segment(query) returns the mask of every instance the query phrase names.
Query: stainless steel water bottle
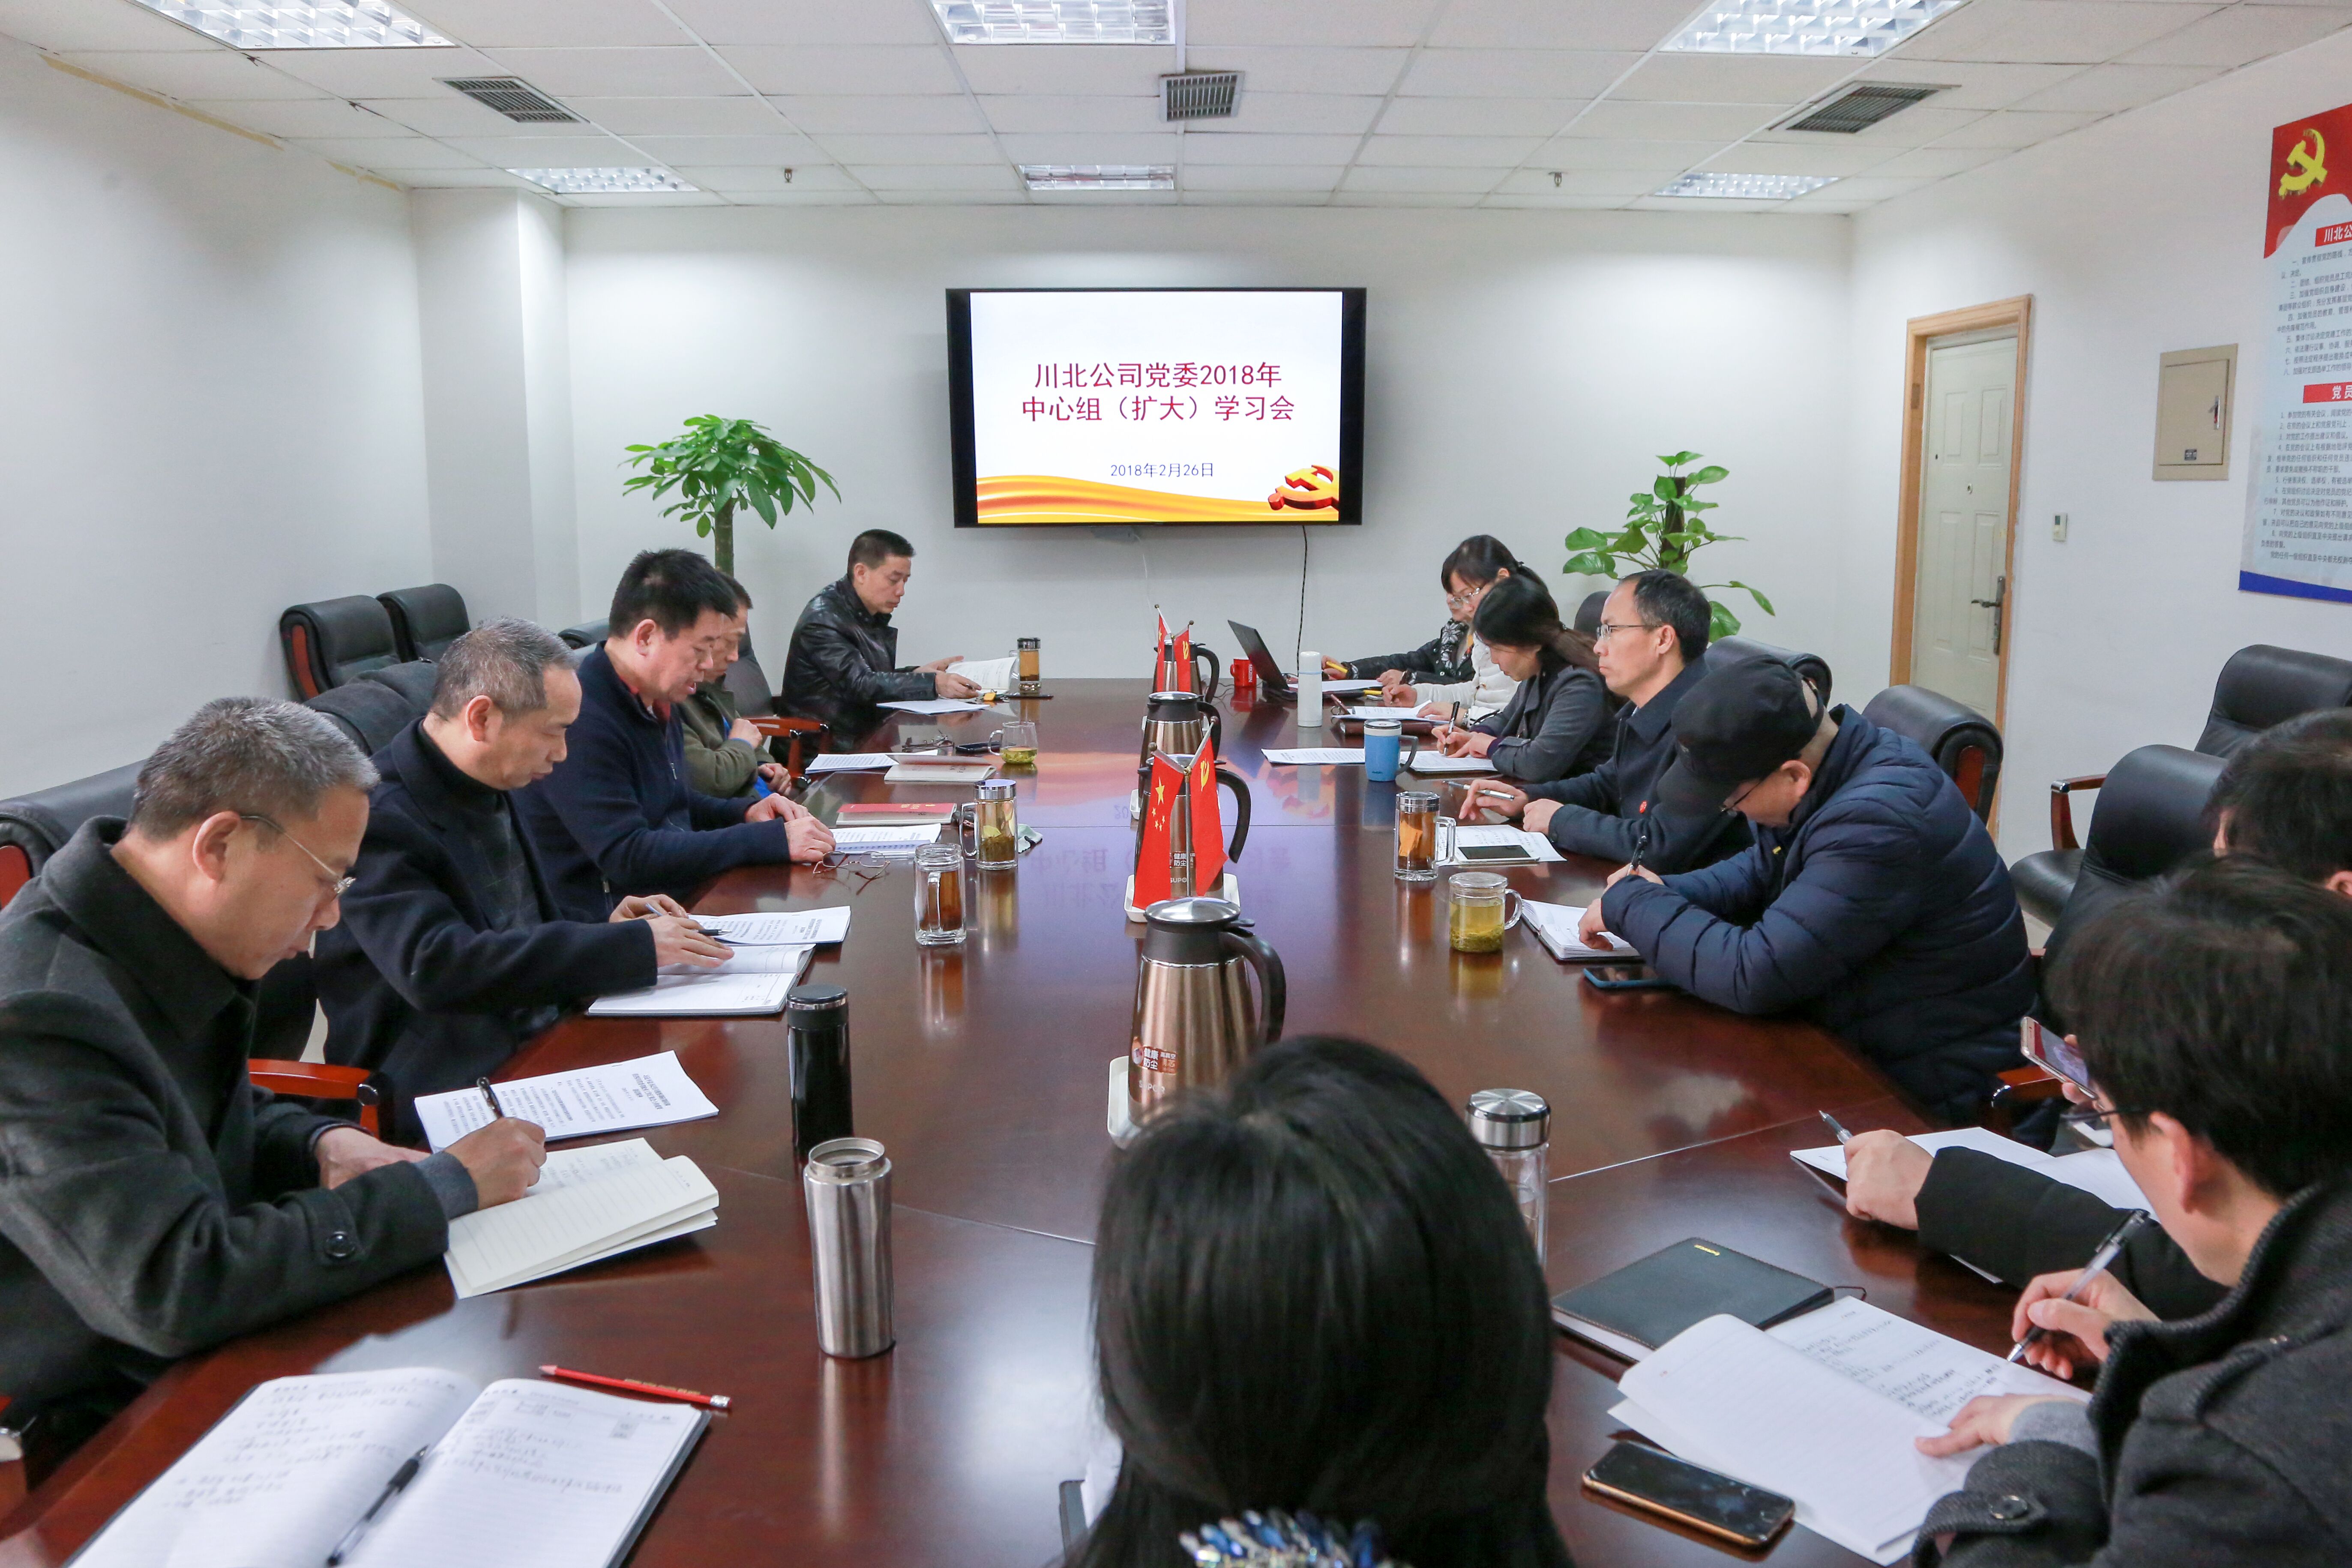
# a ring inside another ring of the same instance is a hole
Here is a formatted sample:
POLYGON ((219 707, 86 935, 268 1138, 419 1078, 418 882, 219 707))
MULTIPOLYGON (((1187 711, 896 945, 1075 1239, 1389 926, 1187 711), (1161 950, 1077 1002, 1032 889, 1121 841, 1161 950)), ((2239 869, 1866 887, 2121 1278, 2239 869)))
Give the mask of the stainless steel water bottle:
POLYGON ((1549 1152, 1549 1104, 1539 1094, 1525 1089, 1487 1089, 1475 1092, 1467 1104, 1469 1127, 1511 1189, 1540 1259, 1545 1252, 1549 1152))
POLYGON ((808 1215, 819 1345, 827 1355, 853 1359, 877 1355, 893 1345, 890 1163, 880 1142, 852 1137, 828 1141, 811 1150, 803 1173, 808 1215))
POLYGON ((784 1003, 795 1158, 806 1159, 816 1145, 855 1134, 846 990, 834 985, 803 985, 791 989, 784 1003))

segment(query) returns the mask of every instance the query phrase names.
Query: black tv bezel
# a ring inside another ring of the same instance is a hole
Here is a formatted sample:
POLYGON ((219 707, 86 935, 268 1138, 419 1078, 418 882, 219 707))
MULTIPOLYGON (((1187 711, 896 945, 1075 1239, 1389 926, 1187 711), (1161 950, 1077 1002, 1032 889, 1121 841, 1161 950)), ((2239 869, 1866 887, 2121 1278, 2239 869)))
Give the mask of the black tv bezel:
POLYGON ((971 288, 946 289, 954 526, 991 531, 1109 526, 1242 528, 1361 525, 1363 506, 1364 330, 1367 290, 1365 286, 1168 286, 1143 287, 971 288), (1338 293, 1341 301, 1339 473, 1340 495, 1336 515, 1270 514, 1265 521, 1203 518, 1148 522, 981 523, 977 514, 976 436, 974 431, 970 308, 973 294, 1138 294, 1161 292, 1338 293))

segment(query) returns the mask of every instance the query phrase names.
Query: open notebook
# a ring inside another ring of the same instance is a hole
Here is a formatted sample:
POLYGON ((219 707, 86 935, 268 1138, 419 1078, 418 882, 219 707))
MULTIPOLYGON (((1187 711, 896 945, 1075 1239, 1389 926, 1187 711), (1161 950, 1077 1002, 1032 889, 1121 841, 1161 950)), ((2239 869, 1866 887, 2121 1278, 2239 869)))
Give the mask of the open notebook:
POLYGON ((1938 1459, 1921 1455, 1912 1440, 1946 1430, 1954 1413, 1979 1394, 2045 1394, 2086 1400, 2080 1391, 1855 1300, 1843 1300, 1762 1331, 1726 1314, 1707 1318, 1673 1339, 1622 1374, 1623 1401, 1609 1414, 1687 1460, 1795 1499, 1798 1523, 1884 1565, 1902 1559, 1934 1501, 1962 1485, 1969 1467, 1985 1450, 1938 1459))
POLYGON ((79 1568, 320 1568, 410 1456, 427 1450, 414 1480, 385 1505, 343 1561, 352 1568, 585 1568, 621 1563, 711 1418, 702 1411, 519 1378, 480 1386, 449 1371, 414 1368, 281 1378, 259 1384, 71 1560, 79 1568))
POLYGON ((719 1194, 690 1158, 681 1155, 662 1159, 643 1138, 588 1148, 550 1152, 536 1184, 520 1200, 474 1212, 451 1222, 445 1262, 459 1297, 472 1297, 518 1285, 716 1225, 719 1194))

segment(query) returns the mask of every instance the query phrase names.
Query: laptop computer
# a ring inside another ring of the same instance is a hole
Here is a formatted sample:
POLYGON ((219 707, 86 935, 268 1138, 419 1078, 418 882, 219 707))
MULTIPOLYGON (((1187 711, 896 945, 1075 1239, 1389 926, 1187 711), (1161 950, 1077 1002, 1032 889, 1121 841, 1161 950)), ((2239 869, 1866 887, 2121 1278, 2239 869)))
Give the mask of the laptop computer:
MULTIPOLYGON (((1229 619, 1227 624, 1258 674, 1262 691, 1277 698, 1296 700, 1296 679, 1280 666, 1256 629, 1229 619)), ((1326 680, 1323 687, 1328 694, 1359 693, 1379 688, 1378 680, 1326 680)))

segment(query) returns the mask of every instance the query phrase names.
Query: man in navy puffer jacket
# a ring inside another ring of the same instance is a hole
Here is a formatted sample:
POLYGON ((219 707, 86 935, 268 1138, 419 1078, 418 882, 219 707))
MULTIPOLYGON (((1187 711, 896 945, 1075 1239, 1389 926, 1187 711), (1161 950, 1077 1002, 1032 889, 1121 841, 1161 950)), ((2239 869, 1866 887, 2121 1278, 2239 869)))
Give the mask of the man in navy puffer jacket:
POLYGON ((1635 946, 1667 981, 1717 1004, 1748 1015, 1795 1011, 1837 1034, 1873 1060, 1929 1112, 1956 1123, 1974 1121, 2005 1068, 2019 1065, 2018 1024, 2035 996, 2021 914, 1998 850, 1954 784, 1916 744, 1841 707, 1825 713, 1797 672, 1778 661, 1755 658, 1711 672, 1686 694, 1675 715, 1679 753, 1659 787, 1685 809, 1736 809, 1754 825, 1757 841, 1747 852, 1703 869, 1663 879, 1645 869, 1621 868, 1587 916, 1588 934, 1604 925, 1635 946))

